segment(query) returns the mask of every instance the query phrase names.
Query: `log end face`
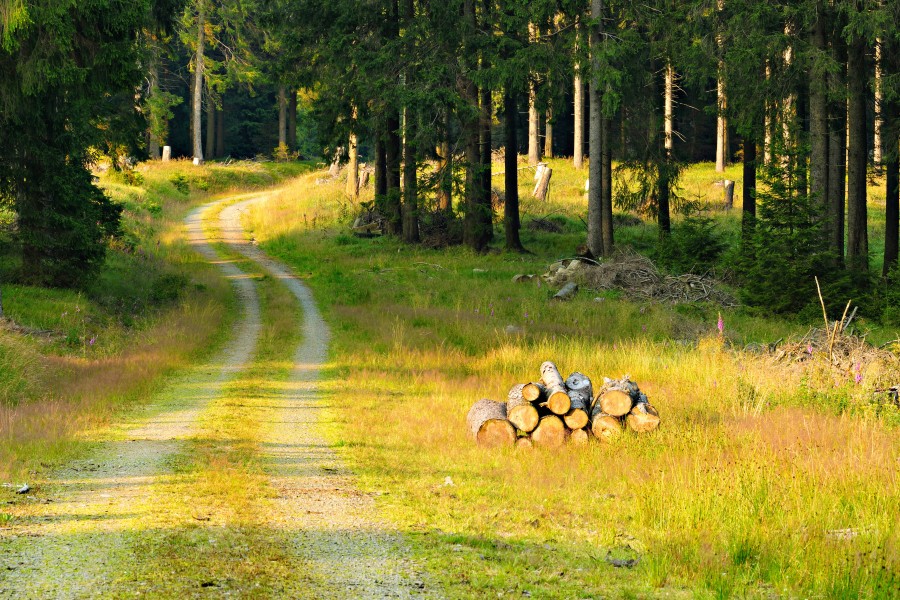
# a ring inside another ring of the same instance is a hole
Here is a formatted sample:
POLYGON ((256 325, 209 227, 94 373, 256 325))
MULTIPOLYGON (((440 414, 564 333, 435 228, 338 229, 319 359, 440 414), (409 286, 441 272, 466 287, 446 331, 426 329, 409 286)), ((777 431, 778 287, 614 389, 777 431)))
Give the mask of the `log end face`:
POLYGON ((621 390, 611 390, 602 394, 598 399, 599 404, 602 411, 607 414, 616 417, 624 416, 630 412, 633 404, 632 397, 629 393, 621 390))
POLYGON ((490 419, 483 423, 477 435, 477 441, 480 446, 492 448, 493 447, 512 446, 516 440, 516 433, 514 428, 511 423, 505 420, 495 419, 490 419))
POLYGON ((536 408, 530 404, 523 404, 510 409, 508 416, 508 420, 518 429, 528 434, 536 428, 540 420, 540 416, 536 408))
POLYGON ((587 412, 579 408, 572 408, 564 417, 564 419, 566 426, 573 430, 580 430, 586 427, 589 422, 589 418, 587 412))
POLYGON ((556 415, 565 415, 572 409, 572 403, 570 397, 564 391, 556 391, 548 397, 547 408, 556 415))

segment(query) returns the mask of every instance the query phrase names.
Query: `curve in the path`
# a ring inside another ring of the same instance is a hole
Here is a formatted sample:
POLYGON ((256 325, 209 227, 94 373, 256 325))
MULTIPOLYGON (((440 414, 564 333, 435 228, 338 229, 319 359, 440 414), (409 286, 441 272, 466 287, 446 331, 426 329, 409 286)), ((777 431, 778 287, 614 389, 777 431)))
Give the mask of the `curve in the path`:
POLYGON ((202 207, 190 213, 186 221, 188 240, 201 255, 215 264, 230 281, 241 305, 241 314, 225 347, 210 361, 176 378, 145 407, 146 417, 137 416, 123 426, 106 433, 88 458, 71 463, 53 475, 39 495, 24 501, 32 503, 18 526, 0 532, 0 598, 71 598, 100 597, 114 593, 118 567, 136 559, 131 552, 132 544, 142 532, 154 527, 166 528, 173 525, 150 499, 178 477, 165 464, 196 431, 199 416, 210 402, 221 395, 224 386, 252 359, 261 328, 259 301, 255 285, 236 265, 220 260, 203 230, 202 207))
POLYGON ((327 358, 330 333, 308 287, 285 266, 271 258, 248 241, 241 225, 241 216, 251 203, 266 201, 267 196, 259 196, 230 206, 221 212, 223 238, 234 250, 256 263, 285 285, 299 301, 303 311, 303 340, 296 353, 291 378, 280 399, 267 408, 271 425, 263 444, 271 484, 277 493, 273 522, 274 528, 287 532, 286 543, 316 571, 311 576, 319 585, 310 595, 316 598, 382 598, 436 596, 412 561, 400 535, 391 531, 379 518, 372 497, 360 492, 351 474, 325 438, 321 428, 326 409, 318 382, 327 358))

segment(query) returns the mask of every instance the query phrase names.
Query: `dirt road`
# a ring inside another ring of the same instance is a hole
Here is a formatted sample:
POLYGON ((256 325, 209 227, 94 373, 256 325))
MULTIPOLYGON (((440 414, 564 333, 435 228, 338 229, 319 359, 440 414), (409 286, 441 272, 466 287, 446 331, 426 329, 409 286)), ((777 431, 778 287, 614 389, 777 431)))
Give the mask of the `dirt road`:
POLYGON ((249 203, 266 201, 264 194, 239 201, 223 200, 194 211, 186 221, 186 239, 208 260, 215 263, 233 285, 241 313, 223 349, 209 362, 171 379, 140 411, 113 427, 86 435, 92 446, 86 457, 60 469, 27 498, 17 497, 10 510, 16 519, 0 529, 0 598, 29 598, 225 596, 329 598, 394 598, 436 596, 410 561, 402 539, 379 520, 372 497, 363 494, 322 433, 324 403, 317 383, 328 352, 329 331, 308 289, 286 269, 246 241, 239 217, 249 203), (296 299, 297 322, 303 331, 283 380, 261 382, 253 378, 264 368, 256 354, 265 317, 259 295, 261 272, 286 287, 296 299))

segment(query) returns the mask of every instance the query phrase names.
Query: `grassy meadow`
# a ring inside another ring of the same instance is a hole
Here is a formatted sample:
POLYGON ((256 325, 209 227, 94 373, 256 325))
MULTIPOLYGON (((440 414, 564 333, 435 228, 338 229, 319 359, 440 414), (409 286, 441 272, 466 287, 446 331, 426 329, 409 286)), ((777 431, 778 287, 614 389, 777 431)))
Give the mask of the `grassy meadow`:
POLYGON ((123 236, 113 244, 105 265, 96 278, 80 290, 54 290, 11 284, 18 266, 12 239, 13 216, 0 214, 0 284, 6 321, 0 324, 0 481, 23 480, 79 451, 78 432, 110 420, 116 412, 150 395, 162 375, 189 365, 216 349, 225 325, 231 317, 231 288, 184 242, 182 221, 190 209, 213 197, 236 190, 261 189, 303 172, 309 165, 278 163, 192 166, 187 160, 167 163, 146 163, 127 173, 110 171, 100 174, 100 184, 112 198, 124 206, 123 236))
MULTIPOLYGON (((333 332, 328 390, 333 404, 331 434, 369 491, 380 493, 380 504, 450 597, 621 598, 689 597, 712 598, 891 598, 900 594, 900 445, 898 408, 872 399, 874 386, 897 377, 897 361, 861 365, 858 372, 834 373, 818 355, 800 363, 774 362, 771 356, 741 351, 745 345, 800 337, 815 323, 769 319, 745 308, 722 310, 726 336, 717 333, 718 306, 629 303, 617 291, 582 292, 570 303, 551 303, 547 285, 512 283, 515 273, 543 273, 554 260, 573 256, 585 233, 584 173, 557 159, 549 201, 527 200, 532 182, 522 175, 523 241, 530 254, 474 253, 460 247, 432 250, 385 238, 361 239, 348 234, 356 207, 343 196, 343 181, 321 181, 322 173, 303 176, 251 212, 245 224, 266 251, 290 264, 311 285, 333 332), (595 380, 631 374, 659 410, 664 423, 657 433, 641 437, 626 435, 615 442, 550 451, 484 450, 466 437, 465 412, 478 398, 504 399, 512 384, 536 379, 543 360, 555 360, 563 374, 580 370, 595 380), (562 233, 533 232, 526 224, 535 217, 555 219, 562 233), (632 568, 614 568, 612 559, 637 561, 632 568)), ((682 177, 683 194, 709 205, 719 201, 712 165, 698 165, 682 177)), ((619 227, 616 242, 649 250, 656 239, 655 226, 645 223, 619 227)), ((720 229, 737 233, 738 211, 710 213, 720 229)), ((897 351, 897 330, 873 328, 868 337, 897 351)), ((873 213, 884 199, 873 189, 873 213)), ((741 183, 735 166, 727 175, 741 183)))

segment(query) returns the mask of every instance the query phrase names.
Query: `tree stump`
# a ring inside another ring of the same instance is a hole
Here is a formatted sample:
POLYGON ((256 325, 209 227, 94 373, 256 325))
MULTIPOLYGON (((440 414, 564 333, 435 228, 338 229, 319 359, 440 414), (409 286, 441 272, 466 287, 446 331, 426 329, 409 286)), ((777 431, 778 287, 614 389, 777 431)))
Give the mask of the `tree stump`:
POLYGON ((171 156, 172 150, 171 146, 164 146, 162 152, 162 162, 167 162, 171 160, 171 156))
POLYGON ((568 395, 562 378, 555 364, 547 360, 541 365, 542 381, 546 389, 546 395, 547 399, 544 404, 551 412, 557 415, 565 415, 571 408, 571 400, 568 395))
POLYGON ((658 412, 648 402, 637 402, 625 419, 630 430, 640 433, 645 433, 650 432, 658 428, 660 421, 658 412))
POLYGON ((470 435, 475 439, 479 445, 490 447, 507 445, 511 446, 515 443, 516 435, 513 425, 507 420, 506 409, 506 404, 486 399, 482 399, 474 404, 467 415, 467 423, 470 435))
POLYGON ((536 174, 537 183, 533 192, 533 196, 537 199, 543 201, 547 199, 551 177, 552 177, 552 170, 549 166, 543 165, 543 169, 540 168, 536 174))
POLYGON ((540 418, 537 408, 523 397, 523 390, 526 384, 517 384, 510 389, 508 394, 507 409, 507 419, 518 429, 526 433, 530 433, 538 424, 540 418))
POLYGON ((531 438, 535 445, 551 448, 556 448, 561 446, 565 443, 568 432, 563 422, 558 416, 552 415, 548 415, 541 418, 537 428, 531 433, 531 438))

